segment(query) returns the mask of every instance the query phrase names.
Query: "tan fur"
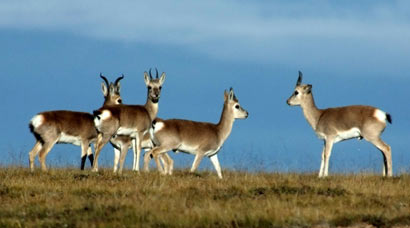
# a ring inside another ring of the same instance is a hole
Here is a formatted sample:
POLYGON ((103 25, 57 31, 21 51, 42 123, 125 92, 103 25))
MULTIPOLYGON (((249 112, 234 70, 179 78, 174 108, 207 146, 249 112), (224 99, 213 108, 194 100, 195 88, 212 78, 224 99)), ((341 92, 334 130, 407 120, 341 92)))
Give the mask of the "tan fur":
POLYGON ((153 141, 159 144, 144 156, 144 169, 148 172, 148 165, 150 158, 150 154, 152 154, 157 164, 158 170, 163 173, 165 172, 169 174, 172 171, 172 165, 167 165, 171 170, 161 170, 158 158, 159 155, 168 151, 172 150, 189 153, 196 155, 196 156, 190 172, 194 172, 197 168, 201 160, 205 156, 210 157, 211 160, 218 174, 218 177, 222 178, 221 170, 217 156, 218 152, 232 130, 233 123, 236 118, 247 118, 248 112, 241 107, 232 90, 231 90, 229 94, 225 91, 224 96, 224 105, 220 121, 216 124, 203 122, 199 122, 187 120, 173 119, 168 120, 156 119, 156 123, 160 123, 161 127, 158 131, 154 129, 154 136, 153 141))
POLYGON ((312 85, 301 85, 302 75, 301 72, 293 94, 286 102, 290 105, 301 105, 304 115, 308 122, 320 138, 324 139, 325 143, 322 154, 322 158, 321 167, 319 173, 319 177, 324 177, 328 175, 328 164, 332 148, 334 143, 352 138, 357 138, 361 139, 362 137, 377 147, 382 152, 384 159, 383 175, 392 176, 392 169, 391 150, 390 146, 383 142, 380 137, 386 126, 387 114, 374 107, 359 105, 322 109, 318 109, 315 104, 312 93, 312 85), (384 113, 385 119, 381 118, 384 113))
MULTIPOLYGON (((46 172, 47 168, 45 162, 46 157, 49 152, 56 143, 70 143, 80 145, 82 151, 81 155, 82 159, 81 169, 83 169, 86 156, 88 155, 92 164, 92 151, 89 144, 96 142, 97 132, 94 125, 93 115, 87 113, 62 110, 60 111, 48 111, 37 114, 31 121, 30 126, 32 132, 36 138, 36 142, 33 148, 29 153, 29 163, 31 171, 34 171, 34 160, 36 155, 38 154, 42 170, 46 172), (42 121, 35 121, 37 117, 42 121), (67 140, 68 139, 76 139, 74 140, 67 140)), ((119 78, 114 85, 112 82, 110 85, 102 83, 102 90, 105 99, 103 105, 114 105, 122 101, 119 92, 120 89, 119 78)))

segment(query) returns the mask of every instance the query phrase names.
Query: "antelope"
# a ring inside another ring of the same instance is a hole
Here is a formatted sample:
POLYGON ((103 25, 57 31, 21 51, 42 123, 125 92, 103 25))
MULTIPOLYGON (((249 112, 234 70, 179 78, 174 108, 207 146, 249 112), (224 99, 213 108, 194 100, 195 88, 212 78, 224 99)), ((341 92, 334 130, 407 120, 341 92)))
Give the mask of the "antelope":
MULTIPOLYGON (((156 79, 152 78, 151 73, 144 72, 144 79, 147 89, 147 100, 145 105, 130 105, 104 106, 99 109, 94 111, 94 123, 98 133, 95 151, 95 159, 92 171, 97 172, 98 170, 98 158, 101 150, 110 139, 117 135, 126 136, 131 137, 134 154, 133 171, 139 171, 139 163, 142 144, 144 134, 148 133, 152 120, 156 117, 158 110, 158 102, 160 98, 160 93, 166 76, 163 72, 160 78, 158 75, 158 71, 156 71, 156 79)), ((129 146, 130 145, 121 147, 120 169, 122 169, 122 164, 129 146)))
MULTIPOLYGON (((36 143, 29 153, 29 165, 32 172, 34 171, 34 162, 35 156, 39 155, 39 159, 42 171, 47 171, 45 160, 47 155, 55 144, 66 143, 73 144, 81 147, 81 169, 83 171, 87 157, 93 166, 94 157, 91 149, 90 144, 95 142, 97 137, 97 132, 94 125, 93 119, 93 115, 88 113, 63 110, 59 110, 57 111, 48 111, 39 113, 34 116, 29 123, 29 127, 36 139, 36 143)), ((104 97, 104 101, 103 106, 121 104, 122 100, 120 94, 120 85, 119 81, 124 78, 124 76, 118 77, 114 83, 109 84, 108 80, 100 73, 100 77, 106 82, 102 84, 102 90, 104 97)))
MULTIPOLYGON (((148 165, 151 153, 156 162, 158 170, 163 174, 170 171, 162 170, 158 159, 161 154, 171 150, 178 152, 190 153, 196 155, 190 171, 195 172, 198 167, 200 162, 204 156, 209 157, 216 171, 219 178, 222 179, 221 169, 217 155, 223 144, 230 134, 234 123, 235 119, 246 119, 248 116, 248 112, 240 106, 239 102, 234 93, 232 87, 229 92, 224 91, 224 103, 220 121, 216 124, 204 122, 197 122, 188 120, 174 119, 164 120, 157 118, 153 123, 153 129, 152 140, 156 146, 144 156, 144 170, 148 172, 148 165)), ((168 168, 172 169, 172 165, 168 164, 168 168)))
POLYGON ((303 74, 299 71, 299 75, 294 92, 287 101, 287 105, 294 106, 300 105, 306 119, 319 138, 324 140, 324 145, 322 153, 319 175, 320 178, 328 176, 329 160, 333 144, 345 140, 355 138, 364 139, 371 143, 383 153, 383 176, 392 177, 392 164, 391 149, 380 137, 386 126, 386 121, 392 123, 391 115, 375 107, 360 105, 321 109, 317 108, 314 101, 312 91, 312 85, 308 84, 301 84, 303 74))

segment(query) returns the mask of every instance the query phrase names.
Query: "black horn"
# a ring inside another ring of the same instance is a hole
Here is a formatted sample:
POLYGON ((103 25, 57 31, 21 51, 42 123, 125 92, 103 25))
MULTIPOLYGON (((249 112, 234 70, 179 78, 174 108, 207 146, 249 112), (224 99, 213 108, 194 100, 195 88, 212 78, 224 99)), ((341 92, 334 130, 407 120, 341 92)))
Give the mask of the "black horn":
POLYGON ((299 74, 298 79, 296 85, 297 86, 299 86, 301 84, 303 75, 301 71, 299 71, 299 74))
POLYGON ((109 87, 109 82, 106 77, 101 74, 103 73, 100 73, 100 77, 104 80, 107 86, 108 89, 109 87))
POLYGON ((156 72, 156 78, 160 77, 159 76, 159 74, 157 68, 155 68, 156 72))
POLYGON ((115 82, 114 83, 115 86, 117 86, 118 82, 124 78, 124 76, 122 73, 121 76, 117 78, 115 82))
POLYGON ((151 81, 153 79, 152 76, 151 71, 151 67, 149 70, 149 74, 151 81))

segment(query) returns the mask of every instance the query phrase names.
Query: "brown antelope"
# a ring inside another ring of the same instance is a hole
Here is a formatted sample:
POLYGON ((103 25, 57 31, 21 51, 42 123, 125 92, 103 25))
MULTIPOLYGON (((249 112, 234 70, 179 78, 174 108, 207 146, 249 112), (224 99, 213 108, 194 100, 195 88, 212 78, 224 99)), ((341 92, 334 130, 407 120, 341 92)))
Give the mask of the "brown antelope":
MULTIPOLYGON (((132 137, 132 144, 134 151, 134 156, 133 171, 139 171, 139 163, 141 150, 141 146, 143 137, 148 131, 151 126, 152 120, 156 117, 158 110, 158 102, 160 98, 160 93, 166 76, 164 72, 159 79, 157 70, 156 79, 152 78, 151 74, 144 72, 144 78, 148 91, 146 104, 144 106, 140 105, 130 105, 104 106, 98 110, 94 111, 94 123, 99 133, 98 133, 95 151, 95 160, 93 166, 93 171, 98 172, 98 159, 100 151, 104 146, 112 137, 118 135, 132 137)), ((124 146, 123 145, 120 160, 124 161, 124 160, 128 147, 124 146)))
MULTIPOLYGON (((123 169, 123 166, 125 159, 127 153, 130 148, 133 148, 134 142, 133 142, 131 137, 126 135, 114 135, 110 140, 110 142, 114 148, 114 167, 113 169, 114 173, 119 172, 119 174, 121 174, 123 169), (119 167, 118 169, 118 165, 119 163, 119 167)), ((147 151, 153 148, 153 144, 151 140, 150 136, 147 132, 146 135, 145 133, 141 142, 141 149, 143 149, 147 151)), ((169 163, 172 165, 173 163, 172 159, 167 155, 169 154, 165 154, 165 159, 169 160, 167 161, 169 162, 164 162, 162 157, 160 158, 162 162, 165 166, 169 163)), ((151 81, 152 79, 151 70, 150 68, 149 75, 151 81)), ((156 68, 156 78, 158 78, 158 72, 156 68)), ((134 159, 134 163, 136 161, 135 157, 134 159)), ((135 155, 135 149, 134 151, 134 157, 135 155)), ((135 167, 135 163, 134 166, 132 167, 135 167)))
MULTIPOLYGON (((209 157, 220 179, 222 176, 221 169, 217 155, 223 144, 230 134, 232 129, 233 125, 235 119, 244 119, 248 117, 248 112, 240 106, 239 102, 231 88, 229 92, 224 91, 224 104, 223 109, 219 123, 216 124, 204 122, 197 122, 186 120, 175 119, 163 120, 158 118, 154 121, 152 139, 156 146, 144 156, 144 168, 147 172, 151 153, 156 162, 158 170, 162 173, 170 171, 162 171, 158 158, 159 155, 171 150, 188 153, 195 155, 194 161, 192 165, 191 172, 195 172, 198 167, 200 162, 204 156, 209 157)), ((168 164, 169 169, 172 169, 172 164, 168 164)))
POLYGON ((301 84, 302 80, 302 74, 299 70, 299 75, 294 92, 287 101, 287 104, 293 106, 300 105, 306 119, 318 136, 320 138, 324 140, 324 145, 322 155, 319 177, 324 177, 328 176, 328 172, 329 160, 333 144, 341 141, 353 138, 364 139, 368 141, 378 148, 382 152, 384 160, 383 172, 383 176, 392 176, 392 164, 391 147, 381 140, 380 136, 386 126, 386 121, 392 123, 391 116, 387 113, 374 107, 360 105, 340 107, 324 109, 318 109, 315 104, 312 92, 312 85, 301 84))
MULTIPOLYGON (((97 132, 94 125, 93 119, 93 115, 88 113, 62 110, 57 111, 48 111, 39 113, 32 118, 29 125, 31 131, 36 138, 36 142, 33 148, 29 153, 29 161, 31 171, 34 171, 34 160, 36 155, 38 154, 43 172, 47 170, 45 162, 46 157, 49 152, 56 143, 68 143, 81 146, 81 170, 83 170, 86 162, 87 155, 92 166, 94 159, 90 144, 95 142, 97 137, 97 132)), ((103 106, 120 104, 122 101, 120 95, 120 85, 119 81, 125 76, 122 76, 116 79, 115 83, 109 84, 108 80, 100 73, 100 77, 106 82, 102 84, 102 90, 104 97, 104 101, 103 106)))

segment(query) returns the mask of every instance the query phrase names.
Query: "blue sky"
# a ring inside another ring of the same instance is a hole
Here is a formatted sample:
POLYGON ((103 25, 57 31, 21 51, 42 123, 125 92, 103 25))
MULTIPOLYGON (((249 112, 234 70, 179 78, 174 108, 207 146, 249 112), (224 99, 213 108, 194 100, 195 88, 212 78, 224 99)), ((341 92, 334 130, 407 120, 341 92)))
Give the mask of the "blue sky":
MULTIPOLYGON (((219 155, 222 168, 276 171, 316 172, 319 167, 322 144, 305 120, 299 107, 288 107, 285 102, 292 92, 300 69, 304 74, 304 81, 313 85, 313 92, 317 105, 321 108, 357 104, 373 105, 392 114, 394 125, 389 125, 383 135, 383 139, 392 146, 394 173, 409 171, 409 114, 408 87, 410 80, 410 3, 406 1, 223 1, 124 1, 110 2, 74 0, 66 3, 42 0, 16 1, 0 1, 0 85, 4 102, 1 114, 2 128, 0 142, 1 164, 27 164, 28 152, 34 144, 34 138, 27 128, 30 118, 40 111, 64 109, 90 112, 102 105, 99 72, 104 73, 112 81, 123 72, 125 78, 122 82, 122 96, 125 104, 143 104, 147 96, 142 73, 153 66, 167 73, 159 108, 159 118, 182 118, 201 121, 218 122, 222 108, 224 90, 233 87, 242 105, 250 114, 249 119, 236 121, 232 132, 219 155)), ((335 145, 330 162, 330 172, 355 172, 368 171, 381 172, 381 153, 364 141, 350 140, 335 145)), ((80 148, 69 145, 56 145, 46 158, 51 168, 57 164, 79 166, 80 148)), ((190 167, 194 156, 182 154, 171 154, 178 168, 190 167)), ((111 168, 113 154, 111 146, 107 146, 102 153, 101 164, 111 168)), ((210 162, 205 159, 200 168, 211 168, 210 162)), ((126 164, 130 168, 132 152, 128 153, 126 164)))

